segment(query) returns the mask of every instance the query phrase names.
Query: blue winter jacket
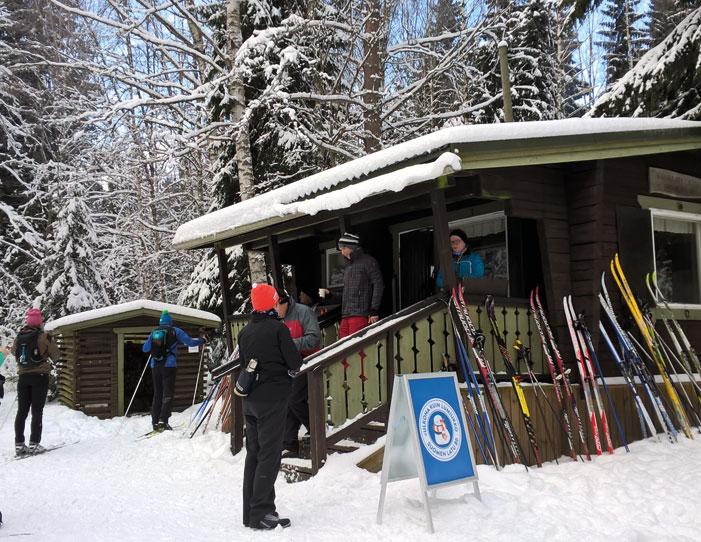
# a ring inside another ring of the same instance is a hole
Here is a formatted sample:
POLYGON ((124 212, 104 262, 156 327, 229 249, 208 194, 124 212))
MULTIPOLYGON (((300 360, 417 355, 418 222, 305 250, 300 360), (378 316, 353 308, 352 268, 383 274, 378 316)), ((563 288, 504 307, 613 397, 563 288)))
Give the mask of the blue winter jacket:
MULTIPOLYGON (((176 335, 176 342, 171 346, 166 360, 165 367, 177 367, 176 358, 177 345, 182 344, 186 346, 199 346, 203 344, 203 339, 199 338, 192 338, 184 331, 178 327, 172 326, 176 335)), ((146 353, 150 353, 151 349, 151 335, 150 333, 141 350, 146 353)), ((151 369, 155 367, 155 360, 151 359, 150 365, 151 369)))
MULTIPOLYGON (((468 278, 473 278, 480 279, 484 277, 484 263, 480 255, 475 252, 471 252, 467 254, 464 253, 458 257, 454 257, 453 268, 455 273, 459 279, 468 278)), ((438 288, 443 288, 443 278, 442 273, 440 270, 437 277, 437 284, 438 288)))

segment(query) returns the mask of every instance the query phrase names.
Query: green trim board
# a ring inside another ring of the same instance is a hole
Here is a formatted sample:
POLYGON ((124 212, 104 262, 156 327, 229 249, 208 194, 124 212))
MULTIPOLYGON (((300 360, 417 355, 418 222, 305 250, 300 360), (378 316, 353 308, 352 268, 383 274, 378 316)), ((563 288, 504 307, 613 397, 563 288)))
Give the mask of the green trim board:
POLYGON ((690 202, 677 199, 638 195, 637 199, 639 204, 642 209, 658 209, 691 213, 696 214, 701 214, 701 203, 690 202))

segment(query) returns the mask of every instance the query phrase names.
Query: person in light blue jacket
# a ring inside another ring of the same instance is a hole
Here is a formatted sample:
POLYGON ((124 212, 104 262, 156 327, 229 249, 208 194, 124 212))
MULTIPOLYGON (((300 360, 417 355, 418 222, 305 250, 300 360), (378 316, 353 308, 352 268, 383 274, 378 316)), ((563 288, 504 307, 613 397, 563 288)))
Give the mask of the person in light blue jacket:
POLYGON ((153 386, 154 392, 151 412, 153 429, 157 431, 169 430, 173 428, 167 423, 171 414, 175 383, 177 362, 176 355, 177 348, 180 344, 191 347, 203 345, 204 340, 200 338, 192 338, 183 330, 173 325, 172 317, 165 309, 160 316, 159 327, 152 331, 142 347, 143 352, 150 353, 151 358, 150 365, 152 372, 153 386))
MULTIPOLYGON (((451 230, 449 238, 453 257, 453 270, 459 280, 466 278, 482 279, 484 276, 484 263, 480 255, 470 249, 466 233, 460 229, 451 230)), ((442 288, 444 283, 442 271, 438 271, 437 284, 438 288, 442 288)))

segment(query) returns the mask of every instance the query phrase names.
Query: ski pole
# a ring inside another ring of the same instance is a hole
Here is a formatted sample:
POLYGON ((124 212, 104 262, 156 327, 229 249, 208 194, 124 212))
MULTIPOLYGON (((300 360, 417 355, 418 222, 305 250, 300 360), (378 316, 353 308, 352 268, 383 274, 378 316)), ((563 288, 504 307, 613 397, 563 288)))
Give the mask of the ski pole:
POLYGON ((14 404, 17 400, 17 395, 15 392, 15 396, 12 402, 9 407, 8 412, 5 417, 3 421, 2 425, 0 425, 0 430, 2 430, 7 422, 13 409, 14 404))
POLYGON ((210 400, 214 394, 217 390, 222 380, 218 380, 211 386, 209 391, 207 395, 196 412, 188 426, 188 429, 192 425, 193 421, 198 419, 199 416, 205 411, 208 404, 210 400))
POLYGON ((124 417, 125 418, 127 417, 139 388, 146 371, 146 370, 150 363, 151 359, 151 355, 150 354, 142 371, 141 376, 138 382, 131 399, 127 408, 125 412, 124 417))
MULTIPOLYGON (((200 357, 197 375, 195 383, 192 402, 192 406, 194 406, 196 399, 198 387, 200 379, 201 370, 204 357, 205 347, 204 342, 202 346, 202 351, 200 357)), ((192 417, 190 421, 192 421, 192 417)))

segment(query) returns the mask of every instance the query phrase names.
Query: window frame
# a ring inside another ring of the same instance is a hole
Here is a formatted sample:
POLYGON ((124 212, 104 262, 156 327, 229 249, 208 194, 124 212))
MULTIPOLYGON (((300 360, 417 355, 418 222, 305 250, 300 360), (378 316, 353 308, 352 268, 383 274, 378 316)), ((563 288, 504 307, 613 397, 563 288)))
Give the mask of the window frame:
MULTIPOLYGON (((657 275, 657 250, 655 242, 655 228, 654 224, 655 218, 678 220, 678 221, 689 222, 693 223, 696 245, 696 261, 698 282, 697 286, 701 295, 701 214, 692 212, 672 210, 650 207, 650 221, 653 256, 653 270, 657 275)), ((701 303, 684 303, 668 301, 669 307, 673 309, 690 310, 697 310, 701 309, 701 303)))

